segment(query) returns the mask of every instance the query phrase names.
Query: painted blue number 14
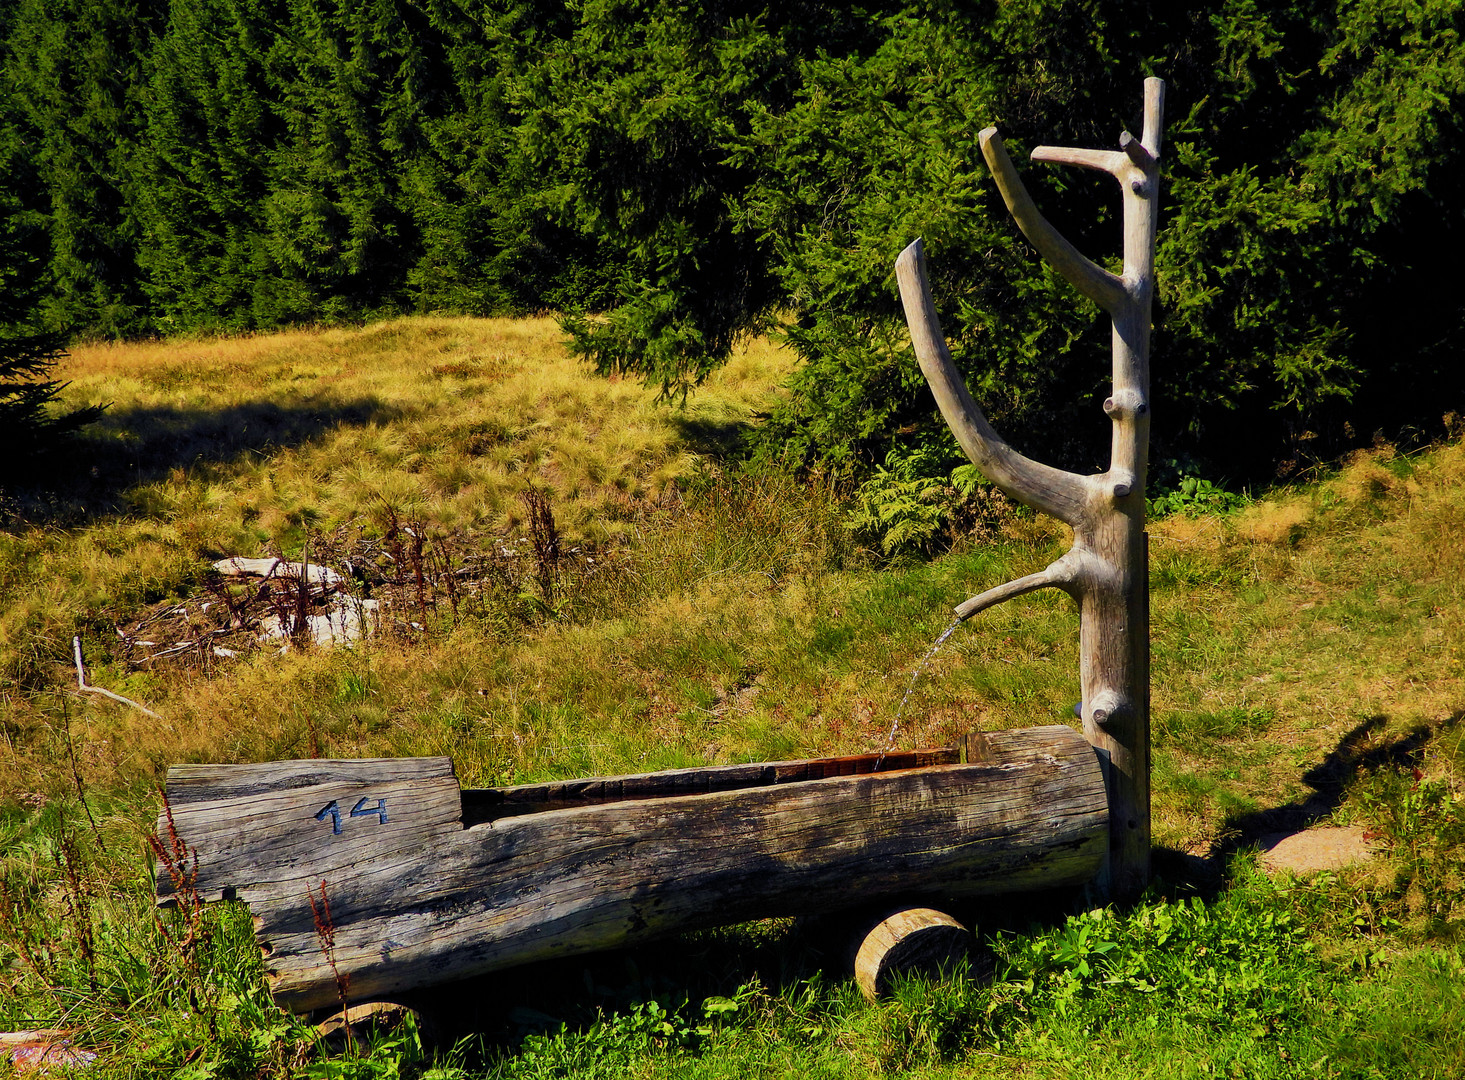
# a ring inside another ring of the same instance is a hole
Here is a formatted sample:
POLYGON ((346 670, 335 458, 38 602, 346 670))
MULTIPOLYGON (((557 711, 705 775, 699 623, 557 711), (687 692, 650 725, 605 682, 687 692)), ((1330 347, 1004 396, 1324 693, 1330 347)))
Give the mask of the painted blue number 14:
MULTIPOLYGON (((379 824, 387 824, 387 811, 384 799, 378 799, 376 805, 370 807, 366 806, 367 797, 362 797, 349 812, 350 818, 377 816, 379 824)), ((342 813, 339 803, 334 800, 314 815, 316 820, 324 821, 328 815, 332 820, 333 834, 342 834, 342 813)))

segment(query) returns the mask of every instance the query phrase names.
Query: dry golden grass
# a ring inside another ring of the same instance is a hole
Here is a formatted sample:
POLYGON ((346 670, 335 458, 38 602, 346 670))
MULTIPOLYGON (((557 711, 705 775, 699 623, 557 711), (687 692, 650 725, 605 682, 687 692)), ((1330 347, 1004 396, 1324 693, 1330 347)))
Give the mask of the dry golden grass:
POLYGON ((627 501, 654 499, 691 467, 697 450, 683 436, 688 429, 715 429, 745 422, 790 362, 783 353, 760 341, 741 353, 683 408, 666 406, 637 382, 589 379, 561 345, 559 329, 551 319, 414 318, 374 324, 362 330, 336 329, 208 341, 78 347, 59 373, 72 381, 70 398, 114 402, 103 428, 122 446, 138 445, 170 458, 167 474, 128 492, 132 502, 161 518, 189 508, 193 526, 219 537, 287 540, 305 523, 326 526, 364 513, 381 500, 446 525, 504 529, 517 523, 520 510, 513 496, 529 482, 550 487, 563 507, 561 526, 574 536, 613 531, 626 518, 627 501), (226 482, 220 488, 197 485, 198 474, 226 482))
POLYGON ((205 553, 255 553, 268 544, 296 550, 305 533, 381 511, 387 505, 445 528, 509 531, 520 524, 524 508, 515 496, 531 483, 552 493, 560 527, 570 538, 604 539, 625 533, 638 510, 695 467, 699 450, 687 431, 724 435, 763 403, 788 363, 786 355, 760 341, 739 355, 685 409, 663 404, 638 383, 588 379, 562 347, 552 320, 404 319, 355 330, 310 331, 235 339, 78 347, 57 374, 72 381, 68 400, 113 402, 89 451, 95 477, 79 476, 73 488, 98 487, 89 528, 77 531, 21 530, 7 567, 26 562, 28 579, 49 582, 50 596, 37 604, 8 593, 6 604, 95 610, 157 594, 179 580, 178 560, 197 562, 205 553))

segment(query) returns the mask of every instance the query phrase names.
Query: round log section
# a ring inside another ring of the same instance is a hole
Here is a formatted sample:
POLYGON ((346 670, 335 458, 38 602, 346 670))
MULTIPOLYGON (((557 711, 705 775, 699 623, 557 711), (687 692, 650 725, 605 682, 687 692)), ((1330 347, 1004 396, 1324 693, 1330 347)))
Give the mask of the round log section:
POLYGON ((882 920, 866 935, 857 952, 855 962, 856 981, 866 998, 873 1000, 887 994, 895 977, 913 974, 932 975, 955 972, 967 965, 973 935, 960 922, 946 914, 931 908, 919 907, 899 911, 882 920))
POLYGON ((389 1034, 404 1026, 410 1020, 416 1027, 423 1042, 428 1045, 436 1042, 434 1025, 419 1010, 398 1002, 386 1001, 370 1001, 354 1004, 333 1014, 317 1024, 315 1029, 321 1049, 328 1055, 336 1055, 368 1044, 375 1034, 389 1034))

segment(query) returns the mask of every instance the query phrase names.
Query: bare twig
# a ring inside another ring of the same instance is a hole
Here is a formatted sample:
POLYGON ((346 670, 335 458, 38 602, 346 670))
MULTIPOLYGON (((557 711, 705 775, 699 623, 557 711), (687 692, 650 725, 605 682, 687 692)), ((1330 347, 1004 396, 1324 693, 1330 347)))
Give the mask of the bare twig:
POLYGON ((80 692, 100 694, 136 709, 155 719, 163 719, 160 715, 137 702, 106 689, 88 685, 86 681, 82 654, 80 636, 74 636, 73 642, 75 663, 77 674, 78 688, 80 692))
POLYGON ((198 639, 185 641, 163 650, 145 657, 135 663, 140 664, 148 663, 161 659, 199 649, 204 643, 214 638, 228 636, 238 632, 235 627, 222 627, 203 632, 198 639))
POLYGON ((70 730, 69 711, 63 699, 63 714, 67 749, 72 775, 79 799, 93 831, 99 850, 105 852, 106 850, 100 831, 90 809, 86 796, 85 786, 80 774, 73 741, 70 730))

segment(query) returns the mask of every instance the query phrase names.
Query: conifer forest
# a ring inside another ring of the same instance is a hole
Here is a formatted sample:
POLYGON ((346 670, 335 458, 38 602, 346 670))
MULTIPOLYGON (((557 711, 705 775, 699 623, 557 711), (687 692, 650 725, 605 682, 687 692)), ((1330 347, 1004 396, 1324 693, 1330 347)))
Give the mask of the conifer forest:
MULTIPOLYGON (((907 354, 890 265, 896 251, 923 236, 956 359, 999 429, 1079 469, 1105 438, 1099 399, 1109 331, 1094 307, 1041 267, 1006 217, 976 147, 977 130, 998 123, 1016 156, 1038 142, 1105 146, 1137 119, 1139 79, 1158 74, 1170 87, 1156 315, 1155 479, 1195 473, 1259 483, 1381 437, 1406 443, 1442 436, 1464 388, 1465 301, 1445 254, 1462 242, 1463 13, 1458 0, 1232 0, 1206 5, 1117 0, 833 4, 718 0, 688 6, 632 0, 4 0, 0 115, 0 273, 8 294, 27 297, 21 329, 85 340, 352 322, 395 313, 561 313, 576 351, 602 372, 634 374, 678 398, 697 386, 746 335, 776 329, 799 355, 785 398, 759 430, 761 452, 794 461, 939 472, 960 461, 907 354)), ((1047 213, 1086 252, 1117 258, 1117 211, 1102 180, 1031 165, 1047 213)))

